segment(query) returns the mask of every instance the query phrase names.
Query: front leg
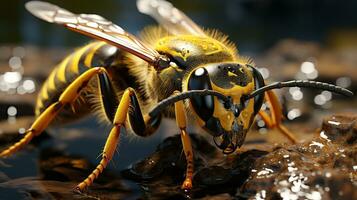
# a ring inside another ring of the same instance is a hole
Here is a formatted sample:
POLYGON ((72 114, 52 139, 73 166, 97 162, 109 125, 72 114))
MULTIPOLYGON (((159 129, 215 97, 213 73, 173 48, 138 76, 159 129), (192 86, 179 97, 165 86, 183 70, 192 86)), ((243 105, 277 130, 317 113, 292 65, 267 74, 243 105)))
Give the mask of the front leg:
MULTIPOLYGON (((186 171, 186 176, 184 181, 181 187, 184 190, 188 190, 192 189, 192 181, 194 168, 193 159, 193 152, 191 143, 190 138, 187 132, 186 131, 186 119, 183 101, 179 101, 175 103, 175 113, 177 126, 179 127, 180 131, 182 144, 186 159, 187 164, 186 171)), ((176 91, 175 94, 177 93, 176 91)))

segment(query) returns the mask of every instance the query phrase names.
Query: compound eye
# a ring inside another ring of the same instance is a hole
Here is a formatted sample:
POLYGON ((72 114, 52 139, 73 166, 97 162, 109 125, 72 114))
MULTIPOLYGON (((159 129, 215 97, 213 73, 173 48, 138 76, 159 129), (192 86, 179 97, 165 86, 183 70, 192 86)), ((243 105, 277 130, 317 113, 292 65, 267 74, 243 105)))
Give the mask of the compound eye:
MULTIPOLYGON (((202 120, 207 121, 210 119, 213 114, 214 108, 214 100, 213 96, 195 96, 190 99, 191 104, 193 108, 196 113, 202 120)), ((188 83, 188 90, 202 90, 206 89, 210 90, 212 89, 208 72, 205 68, 198 68, 190 75, 188 83)))
MULTIPOLYGON (((260 72, 254 67, 250 66, 247 67, 250 67, 252 69, 254 80, 255 90, 256 90, 264 86, 265 86, 264 79, 260 72)), ((261 108, 262 105, 264 100, 264 93, 262 93, 254 97, 254 113, 257 114, 261 108)))

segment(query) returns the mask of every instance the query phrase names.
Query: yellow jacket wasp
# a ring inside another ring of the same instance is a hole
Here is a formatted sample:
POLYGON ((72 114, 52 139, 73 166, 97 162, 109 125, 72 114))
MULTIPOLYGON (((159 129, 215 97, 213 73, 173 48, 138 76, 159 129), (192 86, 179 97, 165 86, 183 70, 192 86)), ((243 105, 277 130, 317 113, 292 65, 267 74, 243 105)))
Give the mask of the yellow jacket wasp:
POLYGON ((152 135, 158 127, 162 117, 175 118, 180 131, 187 164, 186 176, 181 188, 188 190, 192 188, 193 167, 193 153, 189 136, 186 131, 186 115, 193 117, 199 126, 208 132, 217 146, 226 154, 232 153, 243 144, 246 134, 258 113, 270 128, 276 127, 293 142, 297 142, 294 136, 281 124, 282 118, 281 107, 272 89, 287 87, 309 87, 327 90, 348 96, 354 95, 349 90, 325 83, 297 80, 275 83, 265 86, 264 79, 250 59, 238 55, 235 45, 222 34, 216 31, 204 31, 184 14, 164 0, 138 0, 137 4, 140 12, 150 15, 159 22, 160 27, 151 27, 144 30, 139 40, 118 26, 98 15, 81 14, 77 15, 55 5, 38 1, 33 1, 26 4, 26 8, 34 15, 48 22, 62 25, 69 29, 99 40, 86 45, 67 57, 53 70, 39 93, 36 105, 36 119, 23 138, 18 142, 1 152, 0 157, 9 156, 24 146, 43 131, 54 119, 60 121, 74 119, 93 112, 92 107, 113 125, 102 153, 101 161, 89 176, 75 188, 80 191, 91 185, 102 172, 112 158, 118 143, 121 127, 128 128, 137 135, 144 137, 152 135), (271 115, 260 110, 264 100, 269 104, 271 115))

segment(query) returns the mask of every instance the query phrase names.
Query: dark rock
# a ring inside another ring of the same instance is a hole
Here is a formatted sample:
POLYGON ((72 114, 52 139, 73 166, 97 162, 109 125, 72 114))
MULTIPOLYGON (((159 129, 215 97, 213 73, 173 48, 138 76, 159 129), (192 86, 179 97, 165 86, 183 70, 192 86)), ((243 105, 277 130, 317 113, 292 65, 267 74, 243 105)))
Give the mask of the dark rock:
POLYGON ((27 198, 32 199, 98 199, 99 197, 103 199, 122 199, 129 198, 132 194, 126 185, 122 183, 122 179, 116 174, 107 169, 100 176, 91 187, 82 194, 78 194, 73 191, 76 185, 87 177, 95 167, 94 165, 84 158, 77 156, 70 156, 63 154, 63 152, 52 149, 44 149, 41 153, 39 161, 40 171, 40 178, 31 178, 33 177, 14 179, 0 183, 0 187, 14 188, 22 191, 26 193, 27 198))
POLYGON ((186 197, 208 199, 229 199, 233 198, 244 199, 250 198, 263 199, 356 199, 356 187, 357 179, 355 171, 357 154, 355 141, 357 116, 353 115, 334 115, 324 119, 322 128, 311 141, 292 145, 280 145, 266 151, 258 150, 258 146, 253 144, 247 145, 248 149, 244 149, 233 155, 225 156, 201 136, 195 134, 191 134, 195 160, 195 172, 193 180, 193 189, 189 194, 182 192, 180 188, 185 172, 185 160, 182 150, 181 140, 178 135, 166 139, 151 156, 135 164, 129 169, 122 172, 125 178, 138 182, 141 186, 146 198, 155 199, 180 199, 186 197))
POLYGON ((334 115, 324 119, 322 128, 318 135, 310 141, 277 149, 262 157, 256 160, 250 176, 242 187, 238 190, 237 196, 246 198, 255 197, 259 197, 267 199, 274 199, 277 197, 284 199, 357 199, 356 187, 357 179, 356 175, 357 147, 354 139, 356 134, 355 128, 357 119, 357 115, 334 115))
MULTIPOLYGON (((268 152, 257 150, 250 150, 234 155, 225 156, 224 154, 209 143, 201 136, 195 134, 190 134, 194 151, 195 175, 193 181, 193 189, 190 194, 190 197, 199 198, 209 195, 214 195, 224 193, 234 194, 237 187, 240 187, 248 176, 252 166, 246 163, 252 163, 258 158, 266 154, 268 152)), ((128 179, 134 180, 141 184, 147 197, 153 198, 168 199, 179 197, 184 198, 187 194, 181 191, 180 187, 184 179, 186 161, 182 150, 182 146, 180 136, 176 135, 167 139, 159 145, 156 152, 144 160, 133 165, 130 169, 123 171, 123 176, 128 179)))

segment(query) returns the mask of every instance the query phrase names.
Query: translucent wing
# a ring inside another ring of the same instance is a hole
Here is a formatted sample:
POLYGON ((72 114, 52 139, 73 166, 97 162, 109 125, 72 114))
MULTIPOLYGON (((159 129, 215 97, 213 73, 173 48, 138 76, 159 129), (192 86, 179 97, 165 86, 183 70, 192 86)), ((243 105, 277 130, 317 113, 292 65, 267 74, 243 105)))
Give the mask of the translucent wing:
POLYGON ((89 36, 97 39, 105 41, 119 48, 129 52, 150 63, 154 65, 157 65, 166 59, 158 53, 158 52, 139 41, 136 37, 126 32, 120 27, 116 25, 102 17, 98 15, 90 14, 75 14, 68 11, 55 5, 46 2, 36 1, 32 1, 27 3, 26 4, 26 8, 34 15, 39 18, 49 22, 63 25, 68 28, 75 31, 89 36))
POLYGON ((161 25, 171 33, 175 35, 186 34, 196 35, 201 36, 205 36, 205 34, 201 28, 182 12, 176 8, 170 3, 164 0, 137 0, 137 4, 138 10, 142 13, 149 15, 155 19, 161 25))

